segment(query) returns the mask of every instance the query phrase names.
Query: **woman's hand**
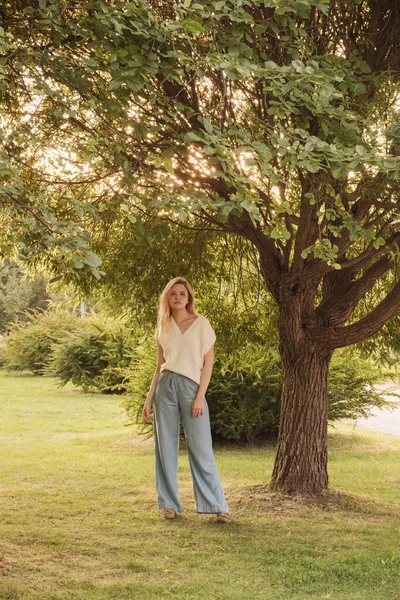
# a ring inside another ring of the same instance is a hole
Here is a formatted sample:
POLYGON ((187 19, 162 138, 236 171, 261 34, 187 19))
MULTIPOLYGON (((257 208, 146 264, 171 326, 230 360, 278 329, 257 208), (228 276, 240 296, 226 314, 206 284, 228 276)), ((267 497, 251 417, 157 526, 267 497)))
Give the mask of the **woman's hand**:
POLYGON ((196 418, 204 414, 204 398, 205 397, 201 398, 196 397, 195 401, 192 403, 191 412, 193 418, 196 418))
POLYGON ((152 416, 150 412, 151 411, 152 401, 147 398, 146 399, 146 400, 142 410, 142 417, 145 422, 151 422, 152 420, 152 416))

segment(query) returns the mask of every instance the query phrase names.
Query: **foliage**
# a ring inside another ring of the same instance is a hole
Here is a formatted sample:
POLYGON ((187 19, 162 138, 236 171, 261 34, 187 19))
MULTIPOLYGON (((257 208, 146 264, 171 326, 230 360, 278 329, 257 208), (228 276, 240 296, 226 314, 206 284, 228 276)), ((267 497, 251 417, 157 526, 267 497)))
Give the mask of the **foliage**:
POLYGON ((50 361, 53 346, 57 341, 62 339, 71 331, 79 329, 80 321, 78 317, 67 311, 48 311, 33 310, 25 313, 24 320, 12 323, 10 333, 7 338, 6 363, 8 371, 23 371, 27 370, 37 375, 43 375, 50 361))
POLYGON ((143 405, 151 384, 155 369, 157 353, 156 350, 156 343, 154 338, 142 338, 136 346, 134 350, 133 359, 129 369, 125 370, 124 386, 126 390, 126 396, 123 402, 124 406, 131 421, 140 425, 140 429, 142 433, 148 433, 152 432, 152 424, 147 424, 143 422, 141 416, 143 405))
POLYGON ((130 364, 135 343, 133 333, 125 322, 97 315, 93 315, 80 321, 80 327, 68 332, 52 346, 52 355, 47 369, 48 373, 56 376, 62 385, 71 382, 80 387, 85 391, 94 391, 106 393, 121 393, 125 391, 124 383, 124 370, 130 364))
POLYGON ((30 371, 38 375, 48 374, 57 376, 62 386, 70 381, 88 391, 123 393, 123 369, 130 364, 132 352, 135 341, 131 328, 123 321, 94 314, 82 319, 67 310, 56 309, 44 311, 32 311, 25 314, 25 320, 12 323, 10 335, 1 344, 6 345, 4 363, 9 371, 30 371))
MULTIPOLYGON (((278 286, 288 271, 309 281, 313 273, 315 291, 324 278, 335 285, 324 286, 336 294, 345 277, 339 272, 346 269, 351 281, 366 268, 370 274, 362 294, 367 294, 379 276, 393 266, 397 245, 398 108, 396 102, 399 58, 395 11, 388 0, 381 7, 366 0, 330 2, 280 0, 275 2, 230 0, 165 4, 142 0, 106 2, 90 1, 83 6, 60 6, 55 1, 27 6, 11 0, 3 9, 2 43, 4 62, 0 89, 7 125, 4 129, 4 248, 19 247, 26 260, 45 260, 69 276, 75 271, 85 283, 85 270, 100 278, 100 260, 85 254, 90 233, 97 253, 106 256, 110 237, 120 241, 120 225, 140 242, 155 234, 147 231, 149 221, 176 222, 189 228, 229 232, 247 238, 260 254, 260 270, 271 293, 278 300, 278 286), (14 217, 15 234, 6 227, 14 217), (368 270, 380 259, 378 272, 368 270), (34 42, 33 30, 40 36, 41 44, 34 42), (373 23, 374 45, 369 38, 373 23)), ((347 321, 359 299, 357 285, 350 285, 352 298, 342 322, 347 321)))
MULTIPOLYGON (((3 103, 1 183, 4 198, 0 242, 4 253, 18 250, 27 262, 45 260, 48 266, 89 285, 85 273, 101 279, 100 265, 113 236, 117 245, 126 231, 139 242, 132 249, 132 261, 139 255, 141 242, 150 246, 154 223, 178 223, 184 228, 245 238, 257 258, 257 272, 279 307, 279 335, 284 378, 293 376, 289 365, 298 364, 297 372, 307 373, 312 360, 325 375, 333 350, 365 340, 381 330, 400 306, 400 284, 395 273, 399 255, 399 85, 400 59, 397 9, 393 0, 303 0, 225 0, 170 2, 114 0, 64 4, 53 0, 28 5, 12 0, 2 7, 0 97, 3 103)), ((273 477, 302 478, 291 483, 306 490, 312 464, 326 468, 326 436, 326 422, 326 382, 305 391, 302 375, 292 382, 297 391, 282 398, 282 436, 273 477), (310 445, 320 458, 310 461, 301 438, 310 434, 310 445), (309 421, 299 424, 290 417, 293 413, 309 421)), ((148 266, 155 286, 162 280, 156 258, 148 266)), ((314 480, 314 491, 322 490, 329 478, 321 472, 314 480)))
POLYGON ((281 384, 281 378, 280 359, 276 354, 266 351, 265 347, 248 345, 225 356, 217 354, 214 370, 207 397, 209 405, 212 430, 218 437, 226 440, 250 442, 277 435, 279 423, 281 384))
MULTIPOLYGON (((248 344, 236 350, 220 347, 217 351, 212 377, 207 393, 212 433, 216 439, 239 442, 252 442, 276 436, 278 432, 280 407, 281 381, 281 366, 279 357, 274 350, 266 352, 263 344, 248 344)), ((379 380, 381 376, 378 370, 372 367, 370 362, 341 351, 332 360, 329 376, 329 421, 334 422, 343 419, 355 419, 368 416, 373 408, 390 405, 380 390, 373 387, 379 380)), ((133 364, 133 369, 125 370, 127 395, 124 405, 132 421, 141 425, 142 432, 149 433, 152 429, 151 425, 143 424, 141 417, 142 407, 153 377, 156 359, 155 340, 150 338, 141 341, 135 349, 133 364)))
POLYGON ((6 366, 7 358, 7 342, 6 338, 1 338, 0 336, 0 368, 6 366))
POLYGON ((355 420, 362 417, 369 417, 373 408, 381 408, 391 405, 390 401, 385 399, 384 392, 374 385, 382 381, 382 372, 370 360, 362 358, 359 353, 350 354, 344 351, 335 353, 330 366, 328 396, 328 420, 332 422, 342 419, 350 419, 355 420))
POLYGON ((17 315, 20 321, 24 321, 24 311, 47 308, 50 297, 46 289, 47 283, 44 277, 37 273, 32 277, 28 277, 20 268, 18 264, 7 261, 3 261, 0 265, 0 333, 4 334, 7 330, 10 322, 14 321, 17 315))
MULTIPOLYGON (((110 226, 106 252, 103 257, 103 265, 106 273, 102 280, 102 287, 94 292, 108 312, 120 314, 121 310, 147 331, 155 326, 158 297, 165 284, 172 278, 183 274, 193 283, 199 311, 208 315, 223 337, 233 343, 247 339, 253 341, 272 336, 277 344, 276 324, 277 310, 266 289, 258 267, 258 256, 248 241, 233 235, 222 237, 213 231, 196 231, 180 227, 172 223, 167 224, 156 220, 149 223, 142 240, 138 241, 126 222, 119 221, 110 226)), ((102 253, 101 243, 95 250, 102 253)))
POLYGON ((387 324, 387 325, 374 336, 358 344, 358 348, 362 351, 363 355, 368 357, 373 356, 378 363, 386 367, 398 368, 400 355, 400 312, 398 311, 392 319, 387 324))

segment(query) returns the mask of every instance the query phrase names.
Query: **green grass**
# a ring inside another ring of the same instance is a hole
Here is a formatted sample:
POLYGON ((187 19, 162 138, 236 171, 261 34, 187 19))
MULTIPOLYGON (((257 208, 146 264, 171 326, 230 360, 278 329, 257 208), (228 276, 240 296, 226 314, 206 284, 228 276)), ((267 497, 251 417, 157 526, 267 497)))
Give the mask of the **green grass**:
POLYGON ((153 441, 143 439, 129 426, 118 397, 81 394, 71 386, 58 390, 53 379, 0 374, 1 508, 0 537, 0 598, 16 600, 200 599, 259 600, 394 600, 400 593, 400 523, 399 519, 400 477, 400 439, 355 432, 348 425, 330 433, 330 488, 340 490, 314 502, 272 494, 266 490, 274 459, 273 447, 217 448, 216 455, 235 523, 223 526, 195 513, 187 457, 182 453, 180 471, 182 498, 187 509, 186 516, 170 522, 158 518, 155 499, 153 441))

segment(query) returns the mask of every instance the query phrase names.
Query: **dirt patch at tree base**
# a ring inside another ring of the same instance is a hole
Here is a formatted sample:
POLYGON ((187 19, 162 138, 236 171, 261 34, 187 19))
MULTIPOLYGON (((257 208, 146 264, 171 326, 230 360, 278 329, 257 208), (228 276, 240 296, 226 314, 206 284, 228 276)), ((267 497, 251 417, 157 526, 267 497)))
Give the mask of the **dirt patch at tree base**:
POLYGON ((230 493, 229 497, 235 505, 252 505, 257 504, 259 508, 263 507, 266 512, 278 516, 289 516, 300 511, 312 508, 325 512, 345 512, 353 515, 400 516, 400 508, 389 502, 377 501, 369 497, 359 496, 336 490, 329 490, 321 494, 289 494, 270 490, 267 485, 254 485, 230 493))

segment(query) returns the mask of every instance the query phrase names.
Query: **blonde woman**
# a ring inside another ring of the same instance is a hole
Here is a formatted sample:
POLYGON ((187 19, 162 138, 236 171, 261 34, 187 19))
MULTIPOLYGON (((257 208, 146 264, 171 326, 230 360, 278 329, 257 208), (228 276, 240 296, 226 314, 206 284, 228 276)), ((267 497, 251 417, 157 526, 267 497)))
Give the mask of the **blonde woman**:
POLYGON ((181 417, 187 444, 197 512, 216 514, 218 522, 227 523, 231 521, 213 453, 208 408, 205 395, 211 376, 214 358, 215 333, 207 319, 196 312, 193 291, 186 278, 178 277, 168 283, 160 296, 157 335, 157 363, 151 386, 142 411, 143 419, 147 422, 152 420, 151 411, 154 407, 154 427, 156 462, 156 482, 160 512, 163 517, 171 519, 184 510, 178 495, 178 480, 177 476, 180 422, 181 417))

